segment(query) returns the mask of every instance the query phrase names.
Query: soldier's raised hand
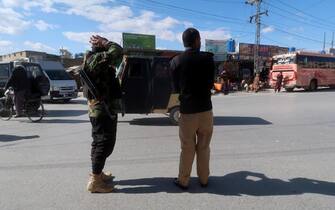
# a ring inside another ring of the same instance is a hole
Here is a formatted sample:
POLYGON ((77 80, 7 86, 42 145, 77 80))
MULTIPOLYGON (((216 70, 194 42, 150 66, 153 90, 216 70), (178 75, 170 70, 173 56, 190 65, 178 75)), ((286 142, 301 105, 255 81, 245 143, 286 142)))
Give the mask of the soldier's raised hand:
POLYGON ((89 42, 93 45, 91 46, 100 47, 105 47, 107 45, 108 41, 109 40, 105 38, 98 35, 95 35, 91 36, 91 37, 89 42))

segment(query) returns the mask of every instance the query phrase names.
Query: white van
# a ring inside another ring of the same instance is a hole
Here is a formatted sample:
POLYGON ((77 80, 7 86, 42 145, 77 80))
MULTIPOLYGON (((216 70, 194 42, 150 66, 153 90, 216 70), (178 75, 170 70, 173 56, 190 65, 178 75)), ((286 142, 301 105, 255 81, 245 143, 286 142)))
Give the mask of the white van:
POLYGON ((67 72, 65 71, 64 67, 60 62, 54 61, 40 61, 39 63, 42 68, 46 74, 50 82, 50 90, 48 95, 42 98, 44 100, 63 100, 64 102, 68 102, 72 99, 78 97, 78 93, 77 86, 75 80, 71 78, 67 72))

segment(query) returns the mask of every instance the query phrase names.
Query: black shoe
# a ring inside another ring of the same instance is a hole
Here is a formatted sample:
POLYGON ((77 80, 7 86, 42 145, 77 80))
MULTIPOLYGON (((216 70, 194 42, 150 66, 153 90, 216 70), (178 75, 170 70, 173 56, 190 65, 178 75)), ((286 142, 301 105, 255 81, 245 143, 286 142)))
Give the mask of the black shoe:
POLYGON ((174 180, 174 184, 179 187, 179 188, 183 190, 187 190, 188 188, 188 186, 184 186, 181 184, 180 183, 178 179, 179 178, 175 178, 174 180))
POLYGON ((19 115, 15 115, 14 118, 21 118, 25 116, 21 114, 19 115))

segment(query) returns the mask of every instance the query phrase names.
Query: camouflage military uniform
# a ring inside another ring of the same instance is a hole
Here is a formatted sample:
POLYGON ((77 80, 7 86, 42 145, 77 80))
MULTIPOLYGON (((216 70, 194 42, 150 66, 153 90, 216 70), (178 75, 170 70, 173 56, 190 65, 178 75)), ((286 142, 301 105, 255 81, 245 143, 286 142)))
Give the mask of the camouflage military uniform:
POLYGON ((121 47, 115 43, 109 41, 104 48, 94 52, 88 52, 85 58, 84 66, 84 70, 99 92, 102 97, 97 99, 93 97, 91 93, 84 86, 84 95, 88 98, 89 111, 89 115, 92 126, 92 137, 93 139, 91 151, 92 168, 93 174, 100 174, 104 167, 106 159, 113 151, 116 139, 117 123, 117 112, 118 106, 121 96, 120 86, 115 74, 115 68, 119 65, 122 60, 123 52, 121 47), (102 103, 102 99, 106 103, 112 116, 109 116, 102 103))

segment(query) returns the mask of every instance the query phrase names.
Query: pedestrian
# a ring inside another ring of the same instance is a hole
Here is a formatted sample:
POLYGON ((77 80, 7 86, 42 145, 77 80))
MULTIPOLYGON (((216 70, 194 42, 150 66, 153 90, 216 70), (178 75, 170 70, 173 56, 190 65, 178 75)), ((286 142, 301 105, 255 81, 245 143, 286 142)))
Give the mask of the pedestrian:
POLYGON ((84 95, 88 98, 89 116, 92 127, 92 133, 93 141, 91 145, 91 152, 92 172, 88 181, 87 190, 93 193, 107 193, 112 192, 113 186, 109 183, 113 178, 111 173, 104 173, 103 171, 107 157, 112 153, 116 142, 117 120, 117 113, 116 111, 118 102, 121 95, 120 86, 117 78, 116 77, 116 67, 121 63, 123 56, 123 50, 121 46, 102 37, 97 35, 91 37, 90 42, 93 49, 86 54, 83 66, 84 70, 97 90, 100 94, 99 98, 94 98, 93 95, 84 84, 84 95), (103 106, 104 102, 107 106, 103 106))
POLYGON ((223 85, 222 92, 225 94, 223 95, 228 95, 229 93, 230 86, 230 82, 228 78, 227 72, 224 70, 223 70, 220 75, 220 76, 223 81, 223 85))
POLYGON ((229 94, 230 86, 231 88, 230 84, 230 80, 226 78, 224 80, 224 86, 223 91, 224 95, 228 95, 229 94))
POLYGON ((31 82, 28 78, 27 72, 24 66, 16 66, 13 70, 12 74, 7 82, 5 86, 5 90, 11 87, 14 89, 14 103, 16 111, 16 115, 15 116, 16 118, 21 117, 25 114, 23 113, 24 107, 24 105, 26 98, 30 94, 32 86, 31 82))
POLYGON ((282 72, 279 72, 279 74, 277 74, 277 80, 275 86, 275 92, 278 92, 278 94, 281 90, 283 78, 282 72))
POLYGON ((246 90, 248 89, 246 87, 248 86, 247 81, 243 79, 240 84, 240 90, 243 90, 241 91, 246 90))
POLYGON ((260 74, 258 73, 257 72, 253 82, 253 91, 257 93, 259 91, 260 87, 260 74))
POLYGON ((208 179, 210 172, 209 168, 210 152, 210 145, 213 129, 213 118, 211 96, 211 89, 213 85, 215 69, 213 58, 213 54, 210 53, 200 52, 201 40, 199 31, 193 28, 188 28, 183 33, 182 37, 185 50, 183 53, 177 56, 171 61, 170 66, 173 74, 175 89, 179 94, 180 104, 179 134, 181 145, 179 172, 178 178, 175 179, 175 184, 183 189, 187 189, 189 184, 190 176, 195 155, 197 156, 197 173, 201 187, 206 187, 208 183, 208 179))

